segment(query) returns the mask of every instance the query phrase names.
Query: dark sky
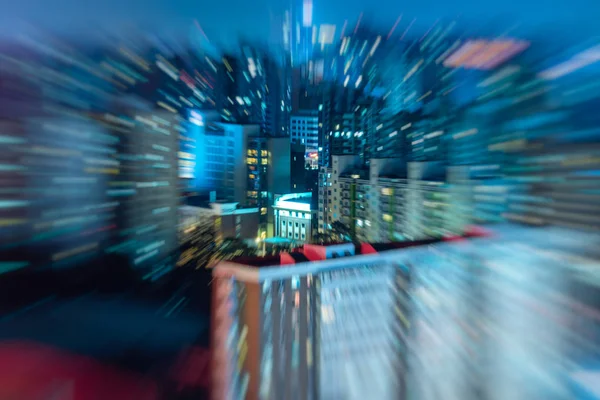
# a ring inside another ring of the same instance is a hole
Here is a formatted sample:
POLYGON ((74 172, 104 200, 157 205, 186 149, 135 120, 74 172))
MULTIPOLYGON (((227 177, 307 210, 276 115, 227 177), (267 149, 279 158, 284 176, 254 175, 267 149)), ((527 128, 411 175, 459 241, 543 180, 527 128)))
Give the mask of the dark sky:
MULTIPOLYGON (((193 29, 193 19, 198 20, 212 42, 231 44, 240 32, 252 38, 264 38, 270 33, 270 15, 279 15, 289 2, 278 0, 102 0, 95 1, 79 0, 0 0, 0 34, 7 36, 24 30, 25 22, 75 36, 97 35, 102 29, 114 32, 124 32, 138 28, 152 30, 161 35, 188 36, 193 29)), ((413 0, 409 1, 393 0, 314 0, 314 23, 336 23, 338 35, 345 18, 349 20, 349 26, 353 26, 361 11, 376 25, 389 29, 401 12, 404 16, 396 31, 400 33, 413 18, 418 18, 412 31, 423 32, 439 17, 453 17, 460 14, 469 25, 485 25, 491 17, 501 17, 502 23, 508 26, 518 23, 523 31, 539 30, 540 26, 553 29, 558 34, 567 34, 574 29, 589 29, 600 15, 600 0, 504 0, 494 3, 488 0, 413 0)))

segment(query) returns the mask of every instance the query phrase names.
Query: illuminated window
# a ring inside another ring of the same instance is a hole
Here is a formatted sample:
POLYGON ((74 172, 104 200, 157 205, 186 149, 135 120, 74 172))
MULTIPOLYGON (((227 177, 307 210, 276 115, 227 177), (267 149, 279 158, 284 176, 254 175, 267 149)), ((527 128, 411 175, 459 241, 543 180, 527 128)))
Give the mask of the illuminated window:
POLYGON ((267 157, 268 155, 268 154, 267 150, 261 150, 261 157, 267 157))
POLYGON ((267 213, 267 209, 266 207, 262 207, 261 210, 261 215, 266 215, 267 213))
POLYGON ((268 165, 268 160, 267 158, 263 158, 262 160, 261 158, 261 164, 264 165, 268 165))
POLYGON ((382 188, 381 190, 381 194, 385 196, 389 196, 392 195, 392 189, 390 188, 382 188))
POLYGON ((253 157, 257 157, 258 155, 258 154, 257 150, 252 149, 248 149, 247 151, 247 155, 253 157))
POLYGON ((248 197, 255 198, 257 198, 258 194, 258 192, 256 191, 248 191, 247 193, 248 197))
POLYGON ((257 164, 257 158, 252 157, 248 157, 247 160, 247 164, 257 164))
POLYGON ((392 217, 391 215, 387 214, 383 214, 383 220, 387 222, 391 222, 393 218, 392 217))

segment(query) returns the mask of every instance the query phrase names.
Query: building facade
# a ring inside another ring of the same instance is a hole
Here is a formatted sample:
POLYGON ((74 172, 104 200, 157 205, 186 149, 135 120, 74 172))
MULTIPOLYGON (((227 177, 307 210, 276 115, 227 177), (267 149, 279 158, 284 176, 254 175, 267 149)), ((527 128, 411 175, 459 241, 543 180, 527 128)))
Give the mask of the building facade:
POLYGON ((288 194, 278 197, 275 202, 273 207, 274 213, 274 236, 290 240, 294 242, 301 243, 310 242, 312 238, 312 223, 314 210, 311 209, 312 197, 312 192, 307 192, 303 193, 298 193, 288 194))
POLYGON ((215 353, 213 358, 214 386, 213 398, 275 399, 288 398, 308 399, 331 398, 363 399, 372 396, 383 399, 403 398, 406 361, 402 353, 407 317, 400 310, 407 294, 400 289, 407 287, 410 279, 408 269, 390 254, 365 254, 376 251, 371 247, 356 247, 352 243, 332 246, 305 245, 303 253, 284 254, 273 258, 265 265, 263 260, 256 261, 262 266, 222 263, 215 268, 213 344, 215 353), (223 314, 228 306, 229 315, 223 314))
POLYGON ((295 114, 290 117, 290 139, 292 144, 305 145, 305 163, 310 169, 314 169, 318 168, 318 154, 319 116, 318 111, 312 111, 304 110, 295 114))

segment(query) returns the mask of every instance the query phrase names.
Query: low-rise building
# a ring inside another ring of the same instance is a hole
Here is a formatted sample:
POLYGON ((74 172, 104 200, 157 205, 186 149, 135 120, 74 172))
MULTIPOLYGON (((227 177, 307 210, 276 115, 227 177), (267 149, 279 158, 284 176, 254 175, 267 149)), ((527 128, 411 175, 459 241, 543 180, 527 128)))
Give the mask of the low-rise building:
POLYGON ((274 211, 274 217, 275 237, 283 238, 300 243, 310 242, 312 237, 312 224, 314 211, 311 206, 312 204, 312 192, 306 192, 304 193, 295 193, 283 195, 277 198, 273 207, 274 211))

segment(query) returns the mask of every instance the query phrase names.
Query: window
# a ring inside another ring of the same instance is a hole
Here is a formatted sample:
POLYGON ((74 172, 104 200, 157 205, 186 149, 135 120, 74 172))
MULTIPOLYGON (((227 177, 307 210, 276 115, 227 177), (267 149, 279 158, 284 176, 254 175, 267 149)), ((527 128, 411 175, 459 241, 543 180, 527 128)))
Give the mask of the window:
POLYGON ((267 209, 266 207, 262 207, 261 210, 261 215, 266 215, 267 213, 267 209))
POLYGON ((390 188, 382 188, 381 190, 381 194, 385 196, 389 196, 392 195, 392 189, 390 188))
POLYGON ((257 157, 258 155, 258 154, 257 150, 249 149, 247 151, 247 155, 251 157, 257 157))
POLYGON ((299 225, 299 224, 297 221, 295 224, 296 229, 298 227, 299 225))
POLYGON ((292 222, 290 221, 289 220, 288 224, 291 228, 292 225, 292 222))
POLYGON ((305 228, 305 224, 303 222, 302 224, 302 228, 305 228))
POLYGON ((332 194, 331 190, 328 190, 328 195, 331 195, 332 194))
POLYGON ((247 164, 253 165, 251 164, 257 164, 257 158, 249 157, 247 159, 247 164))
POLYGON ((267 158, 263 158, 262 160, 261 158, 261 165, 268 165, 268 160, 267 158))

